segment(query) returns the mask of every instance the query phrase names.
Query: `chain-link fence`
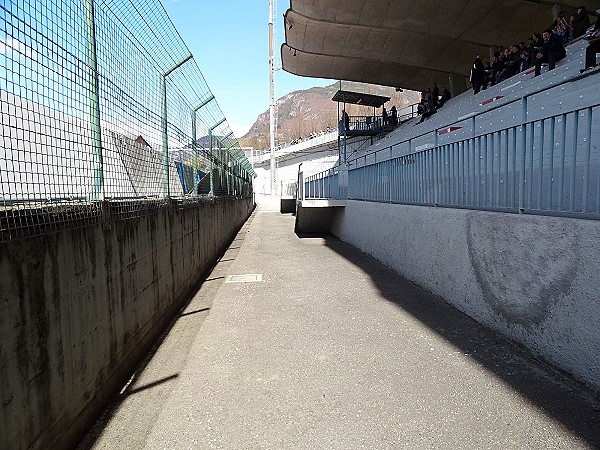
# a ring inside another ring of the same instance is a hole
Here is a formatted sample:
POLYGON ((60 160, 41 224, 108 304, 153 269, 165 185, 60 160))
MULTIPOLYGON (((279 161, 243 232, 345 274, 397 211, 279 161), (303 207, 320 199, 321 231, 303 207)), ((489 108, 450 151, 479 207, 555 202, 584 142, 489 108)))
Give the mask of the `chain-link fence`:
POLYGON ((51 0, 9 0, 0 4, 0 124, 2 131, 0 150, 0 241, 43 233, 59 228, 80 226, 102 220, 104 206, 110 201, 110 219, 128 218, 157 208, 173 198, 196 200, 214 196, 246 196, 251 194, 253 171, 209 88, 198 66, 158 0, 51 0))

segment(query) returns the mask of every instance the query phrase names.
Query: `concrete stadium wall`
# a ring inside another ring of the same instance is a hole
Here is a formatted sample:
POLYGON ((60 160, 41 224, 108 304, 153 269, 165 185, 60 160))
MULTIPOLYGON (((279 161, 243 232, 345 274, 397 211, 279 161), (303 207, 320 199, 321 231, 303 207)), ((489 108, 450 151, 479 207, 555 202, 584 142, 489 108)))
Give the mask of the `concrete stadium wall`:
POLYGON ((418 285, 432 292, 471 317, 530 349, 534 353, 588 385, 595 393, 600 393, 600 240, 600 221, 388 204, 348 200, 345 208, 338 210, 331 227, 332 233, 378 259, 418 285))
POLYGON ((77 442, 113 395, 123 386, 137 363, 198 286, 253 210, 253 199, 220 199, 182 206, 171 205, 139 218, 104 223, 0 244, 0 448, 21 449, 70 448, 77 442))

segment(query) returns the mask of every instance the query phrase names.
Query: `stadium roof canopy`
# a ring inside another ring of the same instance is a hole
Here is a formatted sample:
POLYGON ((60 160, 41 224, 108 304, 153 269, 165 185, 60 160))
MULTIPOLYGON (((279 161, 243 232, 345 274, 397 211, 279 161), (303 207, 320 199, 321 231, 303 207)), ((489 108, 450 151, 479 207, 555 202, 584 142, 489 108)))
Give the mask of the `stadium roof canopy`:
POLYGON ((568 16, 579 5, 584 4, 589 12, 600 8, 600 0, 562 0, 558 6, 554 0, 290 0, 290 7, 285 14, 285 42, 281 48, 281 57, 284 70, 297 75, 362 82, 419 90, 436 83, 447 86, 449 74, 468 75, 475 56, 480 53, 487 61, 490 47, 500 45, 507 46, 527 39, 534 31, 541 32, 553 23, 553 14, 564 8, 568 16))
POLYGON ((379 108, 387 102, 391 100, 390 97, 374 95, 370 94, 340 90, 338 90, 332 99, 333 101, 359 105, 364 106, 379 108))

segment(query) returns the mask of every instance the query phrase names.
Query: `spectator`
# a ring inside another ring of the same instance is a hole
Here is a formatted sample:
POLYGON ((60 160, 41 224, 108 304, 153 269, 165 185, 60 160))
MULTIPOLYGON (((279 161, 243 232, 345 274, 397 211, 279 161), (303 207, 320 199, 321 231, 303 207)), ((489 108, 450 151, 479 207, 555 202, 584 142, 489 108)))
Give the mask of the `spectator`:
POLYGON ((492 59, 492 77, 491 84, 494 85, 501 81, 505 66, 504 63, 503 56, 500 52, 496 52, 492 59))
POLYGON ((553 33, 554 33, 561 37, 564 46, 569 40, 569 31, 570 25, 565 18, 565 11, 560 11, 556 19, 553 24, 552 29, 553 33))
POLYGON ((433 106, 433 102, 427 101, 428 100, 424 100, 422 101, 423 113, 421 114, 421 118, 418 123, 418 124, 422 123, 425 119, 436 113, 436 112, 433 106))
POLYGON ((487 89, 488 85, 493 85, 492 82, 492 68, 489 62, 485 62, 484 65, 484 80, 483 84, 482 89, 485 90, 487 89))
MULTIPOLYGON (((582 73, 597 66, 596 59, 596 54, 600 52, 600 17, 596 21, 593 32, 587 37, 589 43, 586 49, 586 56, 585 65, 584 69, 579 70, 582 73)), ((600 8, 595 12, 600 16, 600 8)))
POLYGON ((344 123, 344 127, 345 131, 348 131, 349 129, 349 117, 345 110, 342 111, 342 116, 344 123))
POLYGON ((520 59, 518 47, 515 45, 511 45, 509 48, 509 52, 506 58, 506 65, 505 74, 504 78, 506 79, 511 77, 515 75, 518 71, 520 66, 520 59))
POLYGON ((435 106, 433 98, 433 93, 431 88, 427 88, 427 90, 425 93, 424 98, 428 110, 434 110, 434 106, 435 106))
POLYGON ((576 17, 575 15, 571 15, 568 21, 569 27, 569 41, 575 40, 574 39, 574 33, 573 29, 575 17, 576 17))
POLYGON ((528 52, 526 44, 523 42, 518 43, 520 66, 519 64, 518 72, 522 72, 528 69, 529 67, 529 52, 528 52))
POLYGON ((543 46, 540 52, 536 54, 535 76, 540 75, 542 63, 547 62, 548 64, 548 70, 552 70, 555 68, 555 64, 566 56, 566 52, 560 38, 552 33, 552 32, 549 28, 542 33, 543 41, 543 46))
POLYGON ((529 52, 530 58, 529 65, 530 67, 535 66, 536 62, 536 57, 539 52, 543 49, 543 39, 540 33, 533 33, 532 38, 532 45, 529 52))
POLYGON ((577 8, 577 13, 574 18, 572 23, 573 29, 573 38, 576 39, 585 34, 587 28, 591 25, 585 6, 581 6, 577 8))
POLYGON ((439 103, 439 98, 440 92, 437 83, 434 83, 432 92, 433 102, 435 107, 437 108, 439 103))
POLYGON ((398 125, 398 121, 397 108, 394 106, 393 105, 390 111, 391 111, 391 123, 394 127, 398 125))
POLYGON ((481 55, 477 55, 472 67, 470 80, 473 88, 474 94, 478 94, 483 86, 485 74, 485 68, 481 59, 481 55))
POLYGON ((441 97, 439 103, 439 107, 441 107, 451 98, 451 94, 449 90, 444 86, 442 89, 441 93, 441 97))
POLYGON ((382 109, 382 116, 383 126, 387 126, 388 124, 388 114, 386 110, 385 105, 382 109))

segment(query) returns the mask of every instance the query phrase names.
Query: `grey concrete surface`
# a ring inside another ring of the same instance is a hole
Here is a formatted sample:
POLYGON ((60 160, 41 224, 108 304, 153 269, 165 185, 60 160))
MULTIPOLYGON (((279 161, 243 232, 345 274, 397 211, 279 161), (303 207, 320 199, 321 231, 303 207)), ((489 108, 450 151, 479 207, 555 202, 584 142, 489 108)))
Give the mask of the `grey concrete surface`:
POLYGON ((532 448, 576 449, 600 447, 600 403, 576 383, 531 357, 526 351, 516 347, 355 248, 332 237, 300 238, 293 233, 294 216, 279 214, 279 199, 257 200, 259 206, 198 294, 130 385, 80 448, 113 449, 261 449, 344 449, 365 448, 382 449, 459 448, 483 449, 532 448), (227 275, 262 274, 262 283, 225 283, 227 275))
POLYGON ((18 239, 0 243, 0 450, 72 448, 94 421, 169 322, 187 301, 253 210, 253 200, 224 198, 177 205, 173 203, 155 209, 149 214, 132 215, 128 220, 110 220, 112 208, 123 208, 120 202, 106 202, 102 210, 107 220, 76 228, 61 230, 28 239, 18 239))
POLYGON ((568 17, 582 2, 590 13, 600 6, 600 0, 562 0, 559 4, 551 1, 479 0, 462 1, 412 0, 375 1, 355 0, 292 0, 284 16, 285 43, 281 47, 281 57, 283 69, 296 75, 371 83, 421 91, 436 82, 441 86, 447 85, 449 78, 458 75, 468 79, 475 55, 482 54, 487 61, 490 48, 526 39, 534 31, 542 32, 555 19, 559 9, 565 10, 568 17))
POLYGON ((349 200, 332 223, 332 233, 368 253, 425 289, 431 291, 478 321, 527 347, 536 354, 582 381, 600 395, 600 304, 598 294, 600 278, 600 221, 589 220, 389 204, 349 200))

